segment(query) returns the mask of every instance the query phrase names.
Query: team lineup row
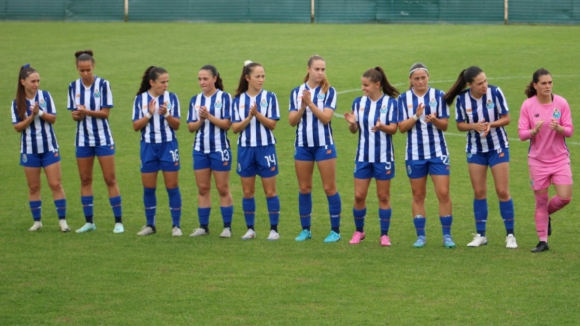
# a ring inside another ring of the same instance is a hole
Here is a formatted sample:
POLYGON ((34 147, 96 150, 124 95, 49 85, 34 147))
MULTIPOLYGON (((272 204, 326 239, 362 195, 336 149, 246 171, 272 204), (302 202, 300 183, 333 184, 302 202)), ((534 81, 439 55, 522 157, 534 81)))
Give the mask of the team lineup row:
MULTIPOLYGON (((431 175, 438 201, 444 248, 456 247, 451 237, 452 205, 449 196, 449 156, 443 132, 447 130, 451 104, 455 101, 456 127, 467 134, 467 162, 474 193, 473 208, 477 235, 467 246, 476 247, 486 244, 487 201, 486 186, 487 168, 491 169, 506 230, 506 248, 518 248, 514 232, 514 207, 508 184, 510 154, 505 126, 510 122, 509 109, 501 89, 487 84, 486 74, 475 65, 462 71, 454 85, 446 92, 429 87, 429 72, 425 65, 416 62, 409 70, 410 88, 402 93, 390 84, 382 68, 376 67, 368 70, 360 77, 364 95, 354 100, 351 112, 345 114, 349 130, 358 134, 358 147, 355 159, 353 216, 356 229, 349 243, 358 245, 365 237, 366 198, 371 179, 375 179, 379 203, 380 245, 390 246, 389 230, 392 211, 390 203, 390 181, 395 176, 392 137, 397 131, 407 134, 405 163, 413 194, 412 211, 417 237, 413 247, 425 247, 425 201, 427 177, 431 175)), ((270 224, 269 240, 278 240, 280 201, 275 190, 278 168, 273 130, 281 116, 276 94, 263 89, 265 77, 264 67, 258 63, 246 61, 234 96, 225 93, 220 75, 213 65, 205 65, 198 71, 198 81, 202 92, 192 98, 188 108, 187 127, 195 136, 193 155, 194 172, 198 190, 198 209, 199 227, 193 230, 192 237, 209 235, 211 176, 215 179, 224 227, 220 237, 229 238, 234 207, 229 187, 232 158, 227 132, 230 128, 238 135, 236 170, 241 179, 243 194, 242 204, 247 230, 242 239, 255 239, 254 218, 256 204, 254 198, 256 175, 260 176, 266 198, 270 224)), ((299 188, 299 214, 302 230, 295 240, 305 241, 311 238, 312 182, 314 167, 318 167, 328 202, 331 230, 323 242, 330 243, 340 241, 341 199, 336 186, 336 153, 331 122, 336 106, 337 94, 326 78, 326 66, 323 57, 315 55, 309 58, 304 83, 291 91, 288 121, 296 130, 294 159, 299 188)), ((549 250, 550 216, 570 202, 572 185, 569 155, 564 138, 572 136, 573 128, 569 106, 565 99, 552 93, 552 76, 544 69, 538 69, 526 90, 528 98, 522 105, 518 126, 520 140, 530 139, 529 170, 536 201, 535 218, 539 242, 532 252, 549 250), (555 186, 556 196, 548 199, 548 186, 555 186)), ((165 69, 152 66, 145 71, 133 107, 133 128, 141 133, 141 168, 146 224, 138 235, 155 234, 157 172, 162 171, 169 199, 173 236, 181 236, 181 196, 178 180, 180 165, 178 145, 175 132, 180 126, 181 110, 177 96, 167 91, 169 75, 165 69)), ((77 124, 75 145, 81 184, 81 199, 86 222, 76 233, 96 230, 93 215, 92 175, 95 155, 102 169, 115 219, 114 233, 123 233, 121 197, 115 176, 114 160, 115 146, 107 119, 114 102, 109 82, 93 74, 95 60, 91 50, 74 53, 80 78, 69 85, 67 106, 77 124)), ((56 121, 55 107, 49 92, 39 90, 40 76, 31 66, 25 65, 20 70, 16 98, 12 104, 12 120, 16 131, 21 133, 21 161, 29 187, 29 203, 34 222, 29 231, 41 229, 40 170, 44 168, 54 199, 62 232, 68 232, 65 195, 61 185, 60 156, 52 124, 56 121)))

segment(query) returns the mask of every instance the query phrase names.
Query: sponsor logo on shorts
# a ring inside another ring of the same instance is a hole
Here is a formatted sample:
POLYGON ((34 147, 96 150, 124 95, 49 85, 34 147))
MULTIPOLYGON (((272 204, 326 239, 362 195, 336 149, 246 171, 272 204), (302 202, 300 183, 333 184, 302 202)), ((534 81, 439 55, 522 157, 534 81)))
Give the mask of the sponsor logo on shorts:
POLYGON ((326 152, 327 155, 332 154, 332 149, 328 149, 326 152))
POLYGON ((448 164, 446 167, 446 170, 450 170, 450 166, 448 164))
POLYGON ((57 153, 56 151, 54 154, 54 157, 58 157, 59 155, 58 151, 57 153))
POLYGON ((386 173, 388 175, 392 174, 391 173, 391 170, 387 170, 386 173))
POLYGON ((354 168, 354 172, 355 174, 357 170, 357 166, 355 162, 354 168))
POLYGON ((229 164, 229 162, 225 161, 227 162, 223 162, 223 166, 228 166, 229 164))
POLYGON ((532 180, 530 180, 530 186, 533 187, 534 185, 534 181, 532 180))
POLYGON ((505 152, 504 154, 503 152, 499 154, 500 159, 501 158, 505 156, 505 152))
POLYGON ((22 161, 25 163, 27 163, 27 156, 28 155, 24 154, 22 156, 22 161))
POLYGON ((276 170, 276 166, 272 166, 274 167, 271 167, 270 171, 275 171, 276 170))
POLYGON ((178 166, 179 165, 179 161, 176 161, 174 164, 174 166, 178 166))
POLYGON ((110 150, 114 150, 115 148, 115 147, 113 144, 111 147, 110 145, 110 150))
POLYGON ((488 99, 486 105, 487 109, 489 110, 494 109, 495 105, 491 99, 488 99))
POLYGON ((473 154, 471 153, 467 153, 467 157, 468 159, 472 158, 473 154))
POLYGON ((242 168, 241 170, 241 164, 239 163, 238 162, 237 167, 238 172, 241 172, 242 168))
POLYGON ((407 165, 407 172, 410 176, 412 173, 412 169, 410 165, 407 165))
POLYGON ((435 99, 436 98, 431 98, 429 104, 432 107, 436 107, 438 103, 437 102, 435 99))

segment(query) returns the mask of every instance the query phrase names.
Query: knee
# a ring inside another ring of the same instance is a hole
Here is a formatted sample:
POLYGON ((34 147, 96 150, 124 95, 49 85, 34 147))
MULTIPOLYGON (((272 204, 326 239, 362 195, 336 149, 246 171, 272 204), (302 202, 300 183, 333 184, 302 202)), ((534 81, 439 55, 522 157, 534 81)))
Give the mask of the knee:
POLYGON ((210 189, 209 185, 198 185, 198 194, 203 197, 209 195, 210 189))
POLYGON ((301 194, 307 194, 311 193, 312 189, 312 184, 300 184, 299 186, 299 190, 301 194))
POLYGON ((275 189, 271 190, 265 190, 265 194, 266 198, 268 198, 275 197, 277 194, 275 189))
POLYGON ((246 198, 253 198, 254 196, 254 192, 255 191, 251 190, 244 189, 243 192, 243 197, 246 198))
POLYGON ((356 193, 355 194, 355 203, 360 204, 361 204, 365 203, 366 199, 366 194, 356 193))
POLYGON ((29 185, 29 194, 31 195, 35 195, 39 193, 41 188, 40 184, 34 185, 29 185))
POLYGON ((218 192, 220 197, 225 197, 229 196, 230 192, 229 187, 229 185, 225 184, 227 185, 221 185, 217 187, 218 192))
POLYGON ((92 185, 93 179, 91 175, 81 175, 81 186, 88 186, 92 185))
POLYGON ((336 194, 336 184, 334 183, 331 184, 325 184, 324 187, 323 185, 326 196, 331 196, 335 194, 336 194))
POLYGON ((508 201, 511 197, 510 193, 507 189, 505 190, 497 190, 497 195, 499 200, 503 202, 508 201))
POLYGON ((388 205, 389 203, 389 194, 378 194, 378 199, 380 204, 384 205, 388 205))
POLYGON ((54 181, 49 183, 50 190, 51 189, 53 192, 57 192, 62 190, 62 185, 59 179, 58 181, 54 181))
POLYGON ((115 174, 109 176, 105 176, 105 182, 107 186, 107 187, 112 188, 110 187, 115 187, 117 184, 115 174))
POLYGON ((447 189, 443 190, 441 190, 437 191, 437 196, 440 202, 444 203, 450 201, 449 190, 447 189))
POLYGON ((420 191, 413 190, 413 194, 412 192, 413 197, 413 201, 418 202, 425 202, 426 192, 422 190, 420 191))

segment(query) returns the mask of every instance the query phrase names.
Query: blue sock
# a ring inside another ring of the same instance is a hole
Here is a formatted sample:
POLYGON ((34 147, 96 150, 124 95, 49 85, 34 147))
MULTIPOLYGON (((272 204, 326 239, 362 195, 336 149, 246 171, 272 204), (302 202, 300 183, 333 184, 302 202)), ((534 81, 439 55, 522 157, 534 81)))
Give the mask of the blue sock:
POLYGON ((452 224, 452 215, 448 215, 446 216, 440 216, 440 220, 441 222, 443 235, 450 235, 451 228, 452 224))
POLYGON ((58 217, 59 220, 67 218, 66 217, 66 200, 64 197, 63 199, 57 200, 54 201, 54 205, 55 204, 58 217))
POLYGON ((207 207, 205 208, 198 207, 198 217, 200 225, 200 227, 207 231, 208 231, 209 222, 211 211, 211 207, 207 207))
POLYGON ((356 231, 361 232, 365 231, 364 230, 365 218, 367 210, 366 207, 364 209, 358 210, 354 208, 353 207, 354 224, 355 222, 356 231))
POLYGON ((167 189, 169 200, 169 206, 171 214, 173 227, 174 226, 180 227, 181 212, 182 202, 181 193, 178 187, 171 189, 167 189))
POLYGON ((122 205, 121 196, 116 196, 118 197, 113 197, 109 198, 109 200, 115 219, 115 223, 122 223, 122 205))
POLYGON ((274 197, 267 198, 267 206, 269 214, 271 229, 277 231, 277 227, 279 222, 280 208, 280 201, 278 196, 274 196, 274 197))
POLYGON ((253 229, 254 227, 255 211, 255 200, 252 196, 252 198, 243 198, 242 202, 242 206, 244 211, 244 215, 246 223, 246 225, 248 229, 253 229))
POLYGON ((310 230, 311 224, 312 201, 312 198, 311 193, 305 194, 303 194, 299 193, 299 210, 300 218, 302 229, 310 230))
POLYGON ((41 219, 41 205, 42 201, 40 200, 38 201, 29 201, 29 205, 34 221, 40 221, 41 219))
POLYGON ((339 231, 340 226, 341 210, 341 200, 340 195, 337 191, 337 193, 331 196, 327 196, 328 201, 330 218, 332 232, 333 231, 337 233, 340 233, 340 229, 339 231))
POLYGON ((93 223, 93 207, 94 197, 92 196, 81 196, 81 201, 85 217, 86 223, 93 223))
POLYGON ((476 232, 482 236, 485 236, 486 230, 486 224, 488 216, 488 206, 487 199, 474 199, 473 204, 474 215, 476 226, 476 232))
POLYGON ((225 229, 226 227, 231 229, 231 224, 232 222, 234 209, 233 206, 229 206, 225 207, 221 206, 223 207, 220 207, 221 212, 224 226, 225 229))
POLYGON ((425 236, 425 232, 426 218, 421 215, 417 215, 413 220, 416 230, 417 237, 418 236, 425 236))
POLYGON ((510 198, 508 201, 499 203, 500 207, 500 213, 504 222, 507 234, 514 234, 514 227, 515 217, 513 200, 510 198))
POLYGON ((155 227, 156 204, 157 204, 156 197, 156 188, 144 188, 144 193, 143 197, 145 209, 146 222, 148 226, 155 227))
POLYGON ((388 235, 389 230, 390 226, 390 222, 392 213, 392 209, 390 208, 388 209, 379 209, 380 228, 381 232, 381 236, 386 235, 388 235))

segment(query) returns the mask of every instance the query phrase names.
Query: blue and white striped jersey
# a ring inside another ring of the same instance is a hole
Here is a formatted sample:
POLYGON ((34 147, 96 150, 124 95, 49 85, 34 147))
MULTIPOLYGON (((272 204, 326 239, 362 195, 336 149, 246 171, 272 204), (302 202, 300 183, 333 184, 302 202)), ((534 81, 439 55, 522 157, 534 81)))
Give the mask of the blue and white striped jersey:
POLYGON ((407 132, 406 153, 406 160, 425 160, 437 157, 448 156, 448 151, 443 132, 435 127, 432 123, 425 123, 425 116, 436 112, 437 118, 449 118, 449 107, 443 99, 444 92, 430 87, 424 96, 419 97, 415 95, 412 89, 400 95, 398 99, 399 121, 403 121, 410 118, 414 115, 419 104, 423 103, 425 107, 423 114, 411 129, 407 132))
MULTIPOLYGON (((456 100, 456 122, 476 123, 482 121, 491 123, 501 118, 501 116, 509 113, 509 109, 504 95, 499 87, 489 85, 486 93, 479 99, 474 99, 470 93, 470 89, 465 90, 459 94, 456 100)), ((509 147, 507 134, 503 126, 498 128, 491 128, 487 136, 483 140, 478 131, 473 130, 467 131, 467 137, 466 152, 474 154, 486 153, 492 150, 503 149, 509 147)))
MULTIPOLYGON (((21 132, 21 154, 40 154, 58 151, 58 143, 53 128, 51 124, 43 120, 40 116, 36 115, 34 119, 28 127, 21 132)), ((56 109, 51 95, 46 91, 38 90, 36 95, 33 100, 26 99, 27 107, 25 118, 32 114, 30 106, 38 101, 40 111, 47 113, 56 115, 56 109)), ((12 112, 12 123, 15 124, 24 120, 18 117, 16 103, 15 99, 12 103, 11 114, 12 112)))
POLYGON ((143 118, 147 114, 149 102, 153 99, 155 99, 157 103, 157 107, 149 122, 141 131, 142 135, 141 140, 147 143, 159 143, 170 142, 176 139, 175 132, 169 125, 165 118, 158 113, 157 109, 161 103, 165 103, 170 114, 176 118, 180 118, 180 107, 178 98, 175 94, 165 91, 164 94, 156 98, 151 96, 148 91, 136 96, 133 108, 133 121, 143 118))
MULTIPOLYGON (((91 86, 87 87, 83 84, 81 79, 76 80, 69 85, 68 98, 68 110, 76 110, 78 105, 84 105, 87 110, 96 111, 103 109, 109 109, 113 107, 113 98, 109 82, 99 77, 95 76, 95 80, 91 86)), ((109 125, 108 120, 92 117, 86 115, 84 119, 77 122, 77 128, 75 144, 78 147, 111 146, 114 142, 109 125)))
POLYGON ((374 127, 379 119, 382 124, 398 123, 397 100, 386 95, 384 95, 375 102, 365 96, 356 98, 352 105, 352 111, 355 116, 359 129, 358 147, 355 161, 361 162, 382 163, 394 161, 394 150, 392 140, 392 135, 380 131, 372 132, 370 128, 374 127))
MULTIPOLYGON (((259 112, 267 118, 274 120, 280 120, 280 114, 277 98, 274 93, 263 90, 255 97, 251 97, 246 92, 234 98, 233 105, 234 118, 232 122, 240 122, 248 116, 250 108, 254 103, 258 103, 257 108, 259 112)), ((242 132, 240 132, 237 144, 243 147, 252 147, 273 145, 277 142, 272 131, 265 127, 254 117, 242 132)))
MULTIPOLYGON (((207 97, 202 93, 196 95, 191 99, 188 112, 187 122, 196 122, 200 119, 198 114, 200 107, 205 106, 210 114, 219 119, 231 119, 231 95, 218 89, 211 97, 207 97)), ((229 141, 227 137, 227 130, 223 130, 206 119, 201 127, 196 133, 195 140, 193 146, 194 150, 208 154, 212 152, 219 151, 230 147, 229 141)))
MULTIPOLYGON (((295 144, 296 147, 314 147, 330 145, 334 144, 331 123, 324 125, 312 112, 309 107, 305 111, 297 126, 295 144)), ((298 111, 302 103, 302 94, 304 90, 310 90, 312 102, 321 110, 328 108, 336 111, 336 105, 337 97, 336 90, 331 86, 327 92, 323 94, 320 85, 312 90, 308 86, 306 82, 298 87, 294 88, 290 95, 290 100, 289 111, 298 111)))

